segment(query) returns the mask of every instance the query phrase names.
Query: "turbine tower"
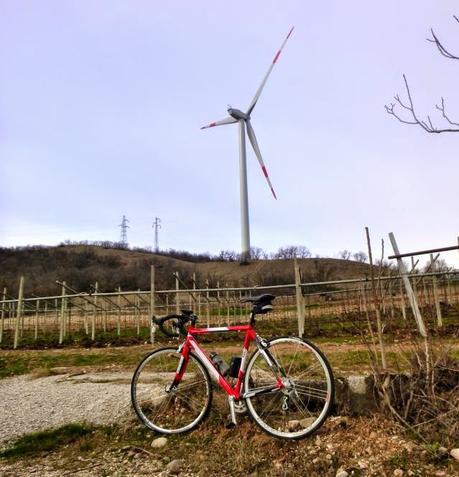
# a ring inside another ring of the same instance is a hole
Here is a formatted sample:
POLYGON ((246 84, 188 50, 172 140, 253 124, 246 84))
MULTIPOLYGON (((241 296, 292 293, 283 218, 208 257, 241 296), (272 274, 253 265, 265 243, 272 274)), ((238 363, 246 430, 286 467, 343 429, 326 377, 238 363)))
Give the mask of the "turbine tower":
POLYGON ((155 251, 156 253, 160 250, 159 249, 158 232, 161 227, 161 220, 159 217, 155 217, 155 221, 154 221, 152 226, 155 230, 155 251))
POLYGON ((249 221, 248 198, 247 176, 246 155, 246 132, 267 182, 275 199, 277 198, 272 185, 258 145, 254 130, 251 124, 251 115, 255 106, 257 103, 269 76, 293 30, 292 27, 273 60, 264 78, 257 91, 246 112, 230 107, 227 109, 229 116, 222 120, 210 123, 200 129, 204 129, 239 122, 239 141, 240 173, 240 197, 241 219, 241 263, 248 263, 250 259, 250 240, 249 221))

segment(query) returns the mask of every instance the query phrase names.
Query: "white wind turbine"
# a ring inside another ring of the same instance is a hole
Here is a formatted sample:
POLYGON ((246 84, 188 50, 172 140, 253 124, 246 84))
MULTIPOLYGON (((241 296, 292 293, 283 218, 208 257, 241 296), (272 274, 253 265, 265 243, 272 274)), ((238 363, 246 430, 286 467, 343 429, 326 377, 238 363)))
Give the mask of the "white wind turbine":
POLYGON ((246 154, 245 131, 247 128, 247 134, 254 151, 274 198, 277 198, 268 175, 267 170, 263 161, 254 131, 250 121, 252 112, 261 94, 269 76, 293 30, 292 27, 273 60, 264 78, 246 112, 230 107, 227 109, 229 117, 219 121, 213 122, 201 128, 203 129, 230 124, 238 122, 239 126, 240 176, 240 196, 241 218, 241 263, 247 263, 250 259, 250 241, 249 222, 248 199, 247 177, 246 154))

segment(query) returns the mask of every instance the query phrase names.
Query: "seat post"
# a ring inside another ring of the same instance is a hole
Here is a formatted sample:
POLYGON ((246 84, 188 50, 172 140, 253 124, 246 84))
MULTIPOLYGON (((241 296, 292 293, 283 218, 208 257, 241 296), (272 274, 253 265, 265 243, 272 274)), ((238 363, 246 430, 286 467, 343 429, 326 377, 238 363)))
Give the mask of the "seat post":
POLYGON ((255 318, 256 314, 254 310, 254 307, 251 312, 250 319, 250 325, 253 326, 254 326, 256 322, 255 318))

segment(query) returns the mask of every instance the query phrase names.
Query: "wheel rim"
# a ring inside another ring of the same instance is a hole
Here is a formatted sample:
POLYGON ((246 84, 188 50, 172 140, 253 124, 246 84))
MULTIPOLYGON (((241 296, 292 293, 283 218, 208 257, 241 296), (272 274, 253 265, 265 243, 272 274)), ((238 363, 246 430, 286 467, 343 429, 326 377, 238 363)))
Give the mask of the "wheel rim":
POLYGON ((169 390, 174 379, 181 355, 171 348, 157 351, 145 359, 134 375, 132 386, 132 396, 134 407, 139 417, 147 427, 162 433, 174 433, 185 432, 195 427, 204 416, 210 404, 210 386, 209 379, 201 363, 191 354, 184 374, 180 383, 175 390, 169 390))
POLYGON ((261 353, 257 351, 247 367, 246 388, 248 392, 263 388, 271 388, 272 392, 247 398, 247 406, 255 421, 266 431, 278 437, 287 438, 297 438, 306 436, 319 427, 325 419, 331 404, 333 395, 333 389, 332 376, 323 357, 309 344, 299 339, 291 338, 279 338, 270 342, 268 350, 271 354, 281 365, 287 376, 282 378, 284 388, 276 388, 276 377, 261 353))

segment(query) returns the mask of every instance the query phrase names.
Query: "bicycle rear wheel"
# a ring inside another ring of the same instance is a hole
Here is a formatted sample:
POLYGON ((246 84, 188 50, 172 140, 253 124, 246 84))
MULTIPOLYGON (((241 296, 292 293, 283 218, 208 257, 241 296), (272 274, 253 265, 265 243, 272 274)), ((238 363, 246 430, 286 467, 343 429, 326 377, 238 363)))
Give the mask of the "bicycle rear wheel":
POLYGON ((293 439, 299 439, 308 436, 320 427, 326 419, 332 405, 334 397, 334 381, 331 367, 322 352, 314 345, 308 341, 292 337, 283 337, 270 340, 265 351, 268 359, 275 362, 280 372, 275 371, 269 364, 262 351, 256 350, 249 360, 245 377, 245 393, 251 397, 246 398, 247 408, 254 421, 266 432, 278 438, 293 439), (279 385, 281 379, 283 384, 279 385))
POLYGON ((160 348, 146 356, 138 366, 134 374, 131 385, 131 398, 133 406, 139 418, 145 426, 157 432, 165 434, 176 434, 190 431, 199 425, 202 420, 206 417, 210 409, 212 397, 211 381, 207 371, 197 356, 190 353, 186 369, 180 382, 177 387, 171 387, 182 355, 174 348, 160 348))

